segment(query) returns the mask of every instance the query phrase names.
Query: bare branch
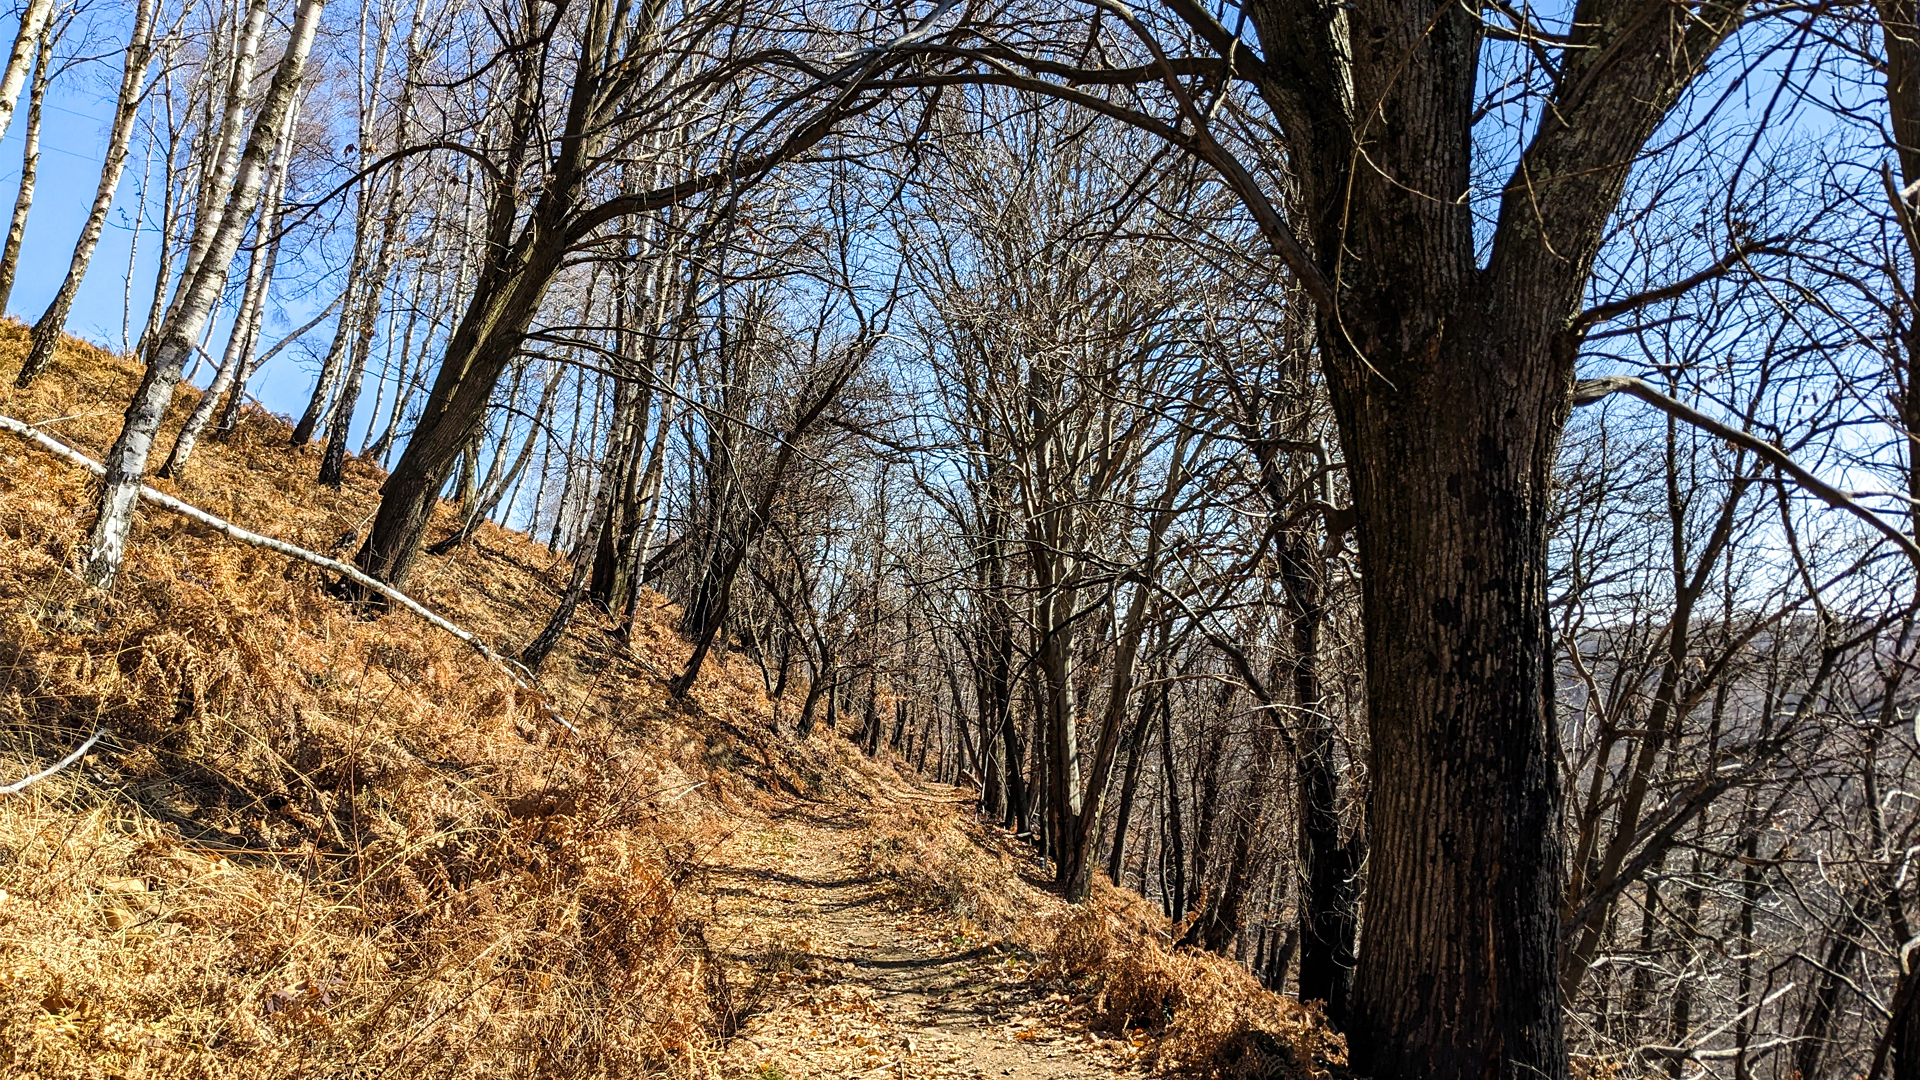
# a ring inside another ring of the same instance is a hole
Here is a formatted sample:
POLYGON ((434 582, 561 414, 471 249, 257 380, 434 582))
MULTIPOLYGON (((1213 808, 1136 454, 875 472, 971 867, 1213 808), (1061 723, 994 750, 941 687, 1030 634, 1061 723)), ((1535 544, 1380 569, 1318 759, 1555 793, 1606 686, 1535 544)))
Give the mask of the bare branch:
POLYGON ((1752 434, 1725 424, 1659 391, 1639 378, 1617 376, 1580 381, 1574 385, 1570 403, 1576 407, 1593 404, 1614 393, 1624 393, 1650 404, 1674 417, 1751 451, 1790 477, 1829 506, 1853 514, 1887 537, 1920 567, 1920 544, 1878 514, 1792 460, 1784 451, 1752 434))

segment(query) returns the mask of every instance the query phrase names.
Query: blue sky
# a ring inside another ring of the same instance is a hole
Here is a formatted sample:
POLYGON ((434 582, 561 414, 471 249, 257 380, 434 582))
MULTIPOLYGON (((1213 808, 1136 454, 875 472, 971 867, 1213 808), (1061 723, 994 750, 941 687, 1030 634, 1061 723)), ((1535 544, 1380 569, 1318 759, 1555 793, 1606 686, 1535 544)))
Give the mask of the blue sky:
MULTIPOLYGON (((35 198, 24 241, 17 278, 6 313, 29 324, 39 317, 60 284, 98 184, 112 110, 112 87, 103 85, 102 69, 117 79, 118 56, 105 62, 70 70, 50 88, 42 125, 40 159, 35 198)), ((120 348, 133 212, 138 202, 144 148, 137 133, 113 210, 68 322, 67 332, 111 348, 120 348)), ((276 413, 291 413, 303 408, 311 388, 311 375, 301 368, 306 358, 289 348, 253 381, 249 390, 276 413)), ((25 94, 0 145, 0 221, 10 214, 19 179, 26 107, 25 94)), ((134 271, 132 333, 137 338, 153 287, 158 236, 150 229, 140 239, 140 260, 134 271)), ((262 338, 269 345, 311 315, 303 315, 294 322, 270 317, 262 338)), ((216 357, 225 342, 228 325, 224 315, 209 344, 216 357)), ((14 32, 9 19, 0 36, 10 43, 14 32)), ((160 169, 154 164, 156 188, 160 169)))

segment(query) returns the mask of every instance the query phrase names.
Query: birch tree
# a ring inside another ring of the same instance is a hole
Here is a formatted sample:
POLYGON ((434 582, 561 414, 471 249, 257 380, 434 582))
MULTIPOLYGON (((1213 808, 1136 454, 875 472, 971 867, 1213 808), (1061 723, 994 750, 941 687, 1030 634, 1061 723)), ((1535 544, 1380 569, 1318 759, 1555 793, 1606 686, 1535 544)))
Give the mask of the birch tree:
POLYGON ((3 246, 0 250, 0 313, 5 310, 15 281, 21 249, 33 201, 40 154, 39 142, 45 97, 53 75, 53 49, 58 35, 54 23, 50 21, 40 31, 34 66, 23 142, 22 161, 15 203, 3 246))
POLYGON ((10 124, 21 90, 25 84, 29 68, 39 50, 52 14, 54 0, 27 0, 4 70, 0 70, 0 133, 4 132, 10 124))
MULTIPOLYGON (((157 475, 165 477, 178 477, 216 409, 230 390, 238 397, 239 375, 253 360, 281 238, 277 235, 280 219, 280 209, 293 150, 294 118, 291 114, 281 137, 266 186, 264 200, 255 230, 241 301, 233 321, 224 353, 214 376, 183 425, 157 475)), ((297 114, 297 101, 292 114, 297 114)))
POLYGON ((121 566, 152 443, 196 340, 219 300, 232 261, 262 192, 269 159, 291 117, 323 8, 323 0, 302 0, 284 50, 238 161, 219 217, 220 227, 208 240, 191 279, 180 284, 178 306, 156 337, 156 349, 127 410, 120 434, 105 458, 106 473, 88 542, 84 575, 95 589, 109 590, 121 566))
POLYGON ((150 58, 158 0, 138 0, 124 58, 123 70, 97 191, 73 252, 68 270, 52 301, 33 326, 29 353, 15 380, 20 389, 29 386, 50 361, 101 236, 118 187, 143 95, 150 58))

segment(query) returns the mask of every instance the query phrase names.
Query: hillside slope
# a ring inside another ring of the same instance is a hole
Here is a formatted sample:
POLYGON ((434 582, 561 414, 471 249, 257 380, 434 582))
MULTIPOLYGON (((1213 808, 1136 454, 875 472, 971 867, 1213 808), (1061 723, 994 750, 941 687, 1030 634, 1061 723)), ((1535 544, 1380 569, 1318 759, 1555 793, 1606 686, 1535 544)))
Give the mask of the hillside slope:
MULTIPOLYGON (((91 478, 21 440, 0 434, 0 783, 41 769, 98 729, 110 732, 81 764, 0 803, 0 1065, 9 1075, 121 1077, 819 1075, 1081 1075, 1159 1067, 1282 1077, 1329 1075, 1344 1055, 1311 1011, 1264 991, 1232 964, 1168 949, 1163 919, 1118 892, 1072 911, 1022 877, 1024 849, 969 820, 964 795, 862 757, 831 731, 796 740, 742 661, 714 658, 688 703, 669 702, 661 681, 686 655, 658 596, 625 643, 584 614, 531 694, 470 649, 407 614, 366 621, 329 596, 318 571, 148 508, 115 596, 100 608, 72 572, 91 478)), ((356 462, 338 492, 312 484, 315 456, 289 451, 286 424, 254 410, 230 442, 205 442, 174 494, 245 527, 343 558, 371 515, 380 475, 356 462)), ((469 547, 420 563, 409 593, 506 652, 532 638, 553 606, 566 566, 528 537, 486 526, 469 547)), ((136 372, 126 360, 71 342, 30 393, 0 389, 0 410, 98 457, 113 434, 136 372)), ((25 335, 0 325, 0 375, 18 367, 25 335)))

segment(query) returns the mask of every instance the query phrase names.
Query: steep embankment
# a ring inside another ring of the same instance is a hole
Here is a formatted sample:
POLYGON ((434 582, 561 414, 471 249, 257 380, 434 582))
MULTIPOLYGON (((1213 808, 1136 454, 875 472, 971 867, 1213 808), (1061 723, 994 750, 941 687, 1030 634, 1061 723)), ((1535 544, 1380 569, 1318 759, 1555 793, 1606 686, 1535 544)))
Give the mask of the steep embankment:
MULTIPOLYGON (((1161 921, 1117 893, 1072 912, 1021 877, 1022 850, 967 820, 960 795, 861 757, 830 731, 794 740, 744 664, 721 657, 688 703, 669 702, 660 682, 685 656, 658 597, 625 643, 585 616, 531 694, 467 647, 405 614, 364 621, 328 595, 319 572, 160 512, 145 512, 116 596, 101 608, 71 572, 91 480, 24 441, 0 434, 0 782, 37 770, 100 728, 111 732, 81 764, 0 803, 0 1064, 10 1075, 130 1077, 820 1075, 1082 1075, 1166 1065, 1285 1077, 1319 1075, 1339 1054, 1308 1011, 1263 991, 1231 964, 1167 950, 1161 921)), ((284 423, 252 411, 231 441, 204 444, 173 493, 241 526, 344 557, 375 506, 378 473, 356 463, 338 492, 311 484, 314 456, 289 451, 284 423)), ((409 586, 414 598, 506 650, 529 640, 553 605, 566 567, 524 536, 486 527, 469 547, 423 562, 409 586)), ((29 393, 10 389, 24 336, 0 326, 0 408, 97 457, 113 434, 136 372, 123 359, 74 343, 29 393)))

